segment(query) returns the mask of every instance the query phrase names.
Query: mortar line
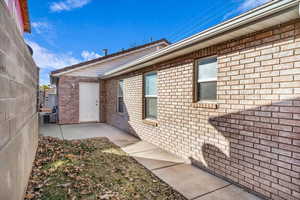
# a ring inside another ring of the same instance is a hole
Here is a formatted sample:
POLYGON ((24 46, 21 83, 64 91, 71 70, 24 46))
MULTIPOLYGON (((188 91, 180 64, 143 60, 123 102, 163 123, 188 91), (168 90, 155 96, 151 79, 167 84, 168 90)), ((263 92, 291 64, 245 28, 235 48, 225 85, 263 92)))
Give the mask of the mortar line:
POLYGON ((204 196, 217 191, 225 188, 233 184, 229 183, 229 184, 220 188, 218 188, 214 190, 207 192, 203 194, 202 194, 190 199, 191 200, 195 200, 196 199, 204 196))

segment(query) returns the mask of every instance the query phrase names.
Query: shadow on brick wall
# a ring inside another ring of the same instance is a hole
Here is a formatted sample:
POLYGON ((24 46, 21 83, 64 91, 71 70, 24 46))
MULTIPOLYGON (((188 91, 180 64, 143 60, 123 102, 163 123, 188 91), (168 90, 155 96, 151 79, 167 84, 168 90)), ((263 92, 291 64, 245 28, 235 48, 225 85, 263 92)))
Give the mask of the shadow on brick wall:
POLYGON ((141 139, 137 133, 135 129, 135 128, 132 127, 130 123, 130 116, 129 116, 127 107, 125 103, 124 104, 124 111, 125 112, 121 113, 116 112, 113 116, 111 120, 112 121, 113 121, 112 125, 115 126, 120 129, 124 131, 133 135, 139 139, 141 139))
POLYGON ((246 110, 210 118, 209 123, 220 133, 227 139, 228 145, 204 143, 202 147, 202 160, 191 158, 192 163, 215 174, 265 196, 269 198, 298 199, 300 192, 300 187, 299 183, 300 175, 300 99, 294 99, 271 104, 272 105, 265 105, 246 110))

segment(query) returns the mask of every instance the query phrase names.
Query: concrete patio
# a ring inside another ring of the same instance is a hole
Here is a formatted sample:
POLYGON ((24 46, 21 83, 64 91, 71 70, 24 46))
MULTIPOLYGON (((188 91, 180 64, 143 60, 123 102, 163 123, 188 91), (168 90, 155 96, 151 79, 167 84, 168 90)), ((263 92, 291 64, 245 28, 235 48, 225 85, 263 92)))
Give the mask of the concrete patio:
POLYGON ((176 156, 165 151, 154 145, 138 139, 120 130, 103 123, 96 124, 87 124, 65 125, 45 124, 41 125, 40 134, 46 136, 50 136, 68 140, 75 139, 81 139, 99 137, 107 137, 114 143, 122 148, 127 153, 134 158, 141 164, 167 183, 187 198, 193 200, 230 200, 234 199, 247 200, 258 200, 261 199, 231 184, 204 171, 186 163, 184 160, 176 156))

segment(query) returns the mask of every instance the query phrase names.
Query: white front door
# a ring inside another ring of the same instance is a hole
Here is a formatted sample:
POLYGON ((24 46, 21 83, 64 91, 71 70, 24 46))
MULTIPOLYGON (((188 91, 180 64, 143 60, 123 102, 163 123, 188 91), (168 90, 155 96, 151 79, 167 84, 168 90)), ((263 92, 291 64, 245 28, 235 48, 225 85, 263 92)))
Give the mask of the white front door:
POLYGON ((99 120, 99 83, 97 83, 79 82, 79 118, 80 122, 98 122, 99 120))

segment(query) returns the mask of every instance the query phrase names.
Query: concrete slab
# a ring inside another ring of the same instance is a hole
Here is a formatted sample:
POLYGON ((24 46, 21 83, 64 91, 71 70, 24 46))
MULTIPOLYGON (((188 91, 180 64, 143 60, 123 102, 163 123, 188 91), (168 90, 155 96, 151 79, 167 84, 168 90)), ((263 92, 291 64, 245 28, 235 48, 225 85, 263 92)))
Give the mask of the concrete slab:
POLYGON ((40 134, 44 136, 49 136, 58 138, 63 139, 63 138, 59 125, 53 124, 41 124, 40 129, 40 134))
POLYGON ((122 147, 126 147, 130 145, 134 144, 140 141, 139 139, 136 139, 136 141, 131 139, 127 140, 129 139, 124 139, 116 140, 118 139, 114 140, 113 139, 113 143, 122 148, 122 147))
POLYGON ((99 137, 105 137, 109 138, 112 142, 121 147, 125 147, 132 144, 136 143, 140 141, 139 139, 124 132, 118 129, 102 123, 88 123, 86 124, 76 124, 68 125, 46 124, 41 124, 40 134, 47 136, 56 137, 62 139, 70 140, 75 139, 85 139, 99 137))
POLYGON ((70 140, 75 139, 83 139, 99 137, 105 137, 109 138, 112 142, 117 141, 121 144, 127 143, 128 144, 139 141, 136 137, 129 135, 118 129, 103 123, 88 123, 86 124, 65 125, 61 126, 63 134, 64 139, 70 140))
POLYGON ((131 155, 135 155, 133 154, 149 151, 156 149, 158 149, 158 147, 154 145, 144 141, 139 141, 139 142, 129 145, 123 148, 122 149, 122 150, 131 155))
POLYGON ((210 174, 193 166, 186 164, 177 165, 172 167, 165 168, 158 170, 154 170, 153 173, 155 174, 167 183, 176 190, 182 194, 189 199, 192 199, 204 194, 208 193, 221 188, 225 186, 231 184, 210 174))
POLYGON ((119 146, 126 152, 168 184, 189 199, 198 200, 229 200, 233 199, 254 200, 260 200, 259 198, 239 188, 200 169, 188 164, 183 164, 185 161, 170 153, 165 151, 154 145, 144 141, 141 141, 137 138, 109 125, 101 123, 91 123, 87 124, 65 125, 60 126, 53 124, 43 124, 40 130, 40 134, 47 136, 57 137, 63 139, 84 139, 98 137, 106 137, 119 146))
POLYGON ((231 200, 235 199, 246 200, 261 200, 261 198, 249 193, 246 191, 234 185, 231 185, 221 189, 205 195, 195 199, 196 200, 231 200))
POLYGON ((141 164, 148 169, 152 171, 152 170, 156 170, 159 169, 173 166, 178 164, 182 164, 181 163, 177 163, 166 161, 152 159, 146 158, 136 157, 132 157, 141 164))
POLYGON ((184 163, 184 160, 172 154, 161 149, 156 148, 156 149, 148 151, 141 152, 139 153, 131 154, 136 160, 147 168, 151 170, 155 170, 156 169, 165 167, 170 166, 172 166, 176 164, 184 163))

